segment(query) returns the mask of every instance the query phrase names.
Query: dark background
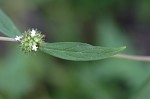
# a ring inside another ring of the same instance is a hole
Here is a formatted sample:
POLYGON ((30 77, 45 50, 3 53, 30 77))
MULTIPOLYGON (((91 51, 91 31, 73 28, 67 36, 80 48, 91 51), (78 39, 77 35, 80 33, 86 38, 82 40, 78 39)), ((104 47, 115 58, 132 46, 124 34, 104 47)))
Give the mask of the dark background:
MULTIPOLYGON (((40 52, 33 56, 21 54, 18 46, 12 42, 0 42, 0 99, 150 99, 150 83, 149 79, 150 75, 150 66, 149 62, 141 62, 119 59, 113 59, 111 58, 99 61, 87 62, 73 62, 59 59, 40 52)), ((150 0, 0 0, 0 7, 13 21, 20 31, 24 32, 29 29, 36 28, 46 35, 46 41, 49 42, 69 41, 89 43, 89 44, 110 47, 114 47, 127 46, 127 49, 123 53, 127 54, 144 55, 150 55, 150 10, 150 0)), ((5 36, 2 33, 1 36, 5 36)))

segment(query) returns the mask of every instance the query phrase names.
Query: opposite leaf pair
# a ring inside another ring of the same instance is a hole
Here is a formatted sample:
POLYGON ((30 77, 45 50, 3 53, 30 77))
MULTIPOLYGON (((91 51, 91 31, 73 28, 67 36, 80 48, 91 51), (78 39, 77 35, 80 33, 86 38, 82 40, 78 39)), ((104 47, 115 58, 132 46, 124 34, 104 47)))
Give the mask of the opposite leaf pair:
POLYGON ((13 38, 20 43, 20 47, 21 47, 23 51, 28 52, 34 52, 39 50, 43 52, 47 53, 53 56, 63 59, 75 61, 87 61, 98 60, 110 57, 114 55, 119 53, 121 51, 125 49, 125 47, 115 48, 110 48, 97 46, 93 46, 89 44, 77 42, 64 42, 48 43, 44 42, 43 39, 44 36, 38 31, 33 29, 34 30, 28 30, 28 31, 23 33, 23 34, 20 32, 9 18, 8 16, 3 13, 4 12, 0 10, 0 32, 6 35, 11 38, 13 38))

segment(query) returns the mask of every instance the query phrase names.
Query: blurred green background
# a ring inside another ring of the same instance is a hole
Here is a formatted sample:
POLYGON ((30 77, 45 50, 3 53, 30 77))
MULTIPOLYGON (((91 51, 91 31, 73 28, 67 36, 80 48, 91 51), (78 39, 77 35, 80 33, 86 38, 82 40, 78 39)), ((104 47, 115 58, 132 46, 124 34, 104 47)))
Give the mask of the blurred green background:
MULTIPOLYGON (((73 62, 59 59, 40 52, 32 56, 23 54, 15 44, 11 42, 0 42, 0 99, 150 99, 150 63, 146 62, 141 62, 111 58, 103 60, 90 62, 73 62)), ((0 0, 0 7, 13 21, 22 32, 31 28, 36 28, 46 35, 46 41, 50 42, 69 41, 82 42, 100 46, 113 47, 128 46, 124 53, 129 54, 146 55, 150 55, 150 48, 149 44, 150 40, 150 0, 0 0)), ((1 37, 5 35, 1 34, 1 37)))

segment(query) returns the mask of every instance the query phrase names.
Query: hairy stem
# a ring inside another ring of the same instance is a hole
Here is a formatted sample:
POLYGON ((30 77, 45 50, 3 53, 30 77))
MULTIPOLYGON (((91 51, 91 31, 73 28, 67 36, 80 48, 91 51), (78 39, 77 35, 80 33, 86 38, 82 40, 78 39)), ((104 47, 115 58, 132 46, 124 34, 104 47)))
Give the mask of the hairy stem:
POLYGON ((113 58, 125 59, 139 61, 145 61, 150 62, 150 56, 140 56, 132 55, 120 54, 116 54, 118 55, 114 55, 113 58))
POLYGON ((0 37, 0 41, 9 41, 14 42, 17 41, 13 38, 4 37, 0 37))

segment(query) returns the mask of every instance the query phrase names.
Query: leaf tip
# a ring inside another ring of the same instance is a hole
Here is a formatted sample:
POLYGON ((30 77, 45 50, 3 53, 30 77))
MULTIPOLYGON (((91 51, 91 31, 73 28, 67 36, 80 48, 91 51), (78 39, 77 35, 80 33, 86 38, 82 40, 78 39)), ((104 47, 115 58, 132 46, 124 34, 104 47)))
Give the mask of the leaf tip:
POLYGON ((124 46, 122 48, 123 50, 127 48, 128 47, 124 46))
POLYGON ((120 51, 122 51, 126 49, 128 47, 124 46, 122 47, 120 47, 120 51))

